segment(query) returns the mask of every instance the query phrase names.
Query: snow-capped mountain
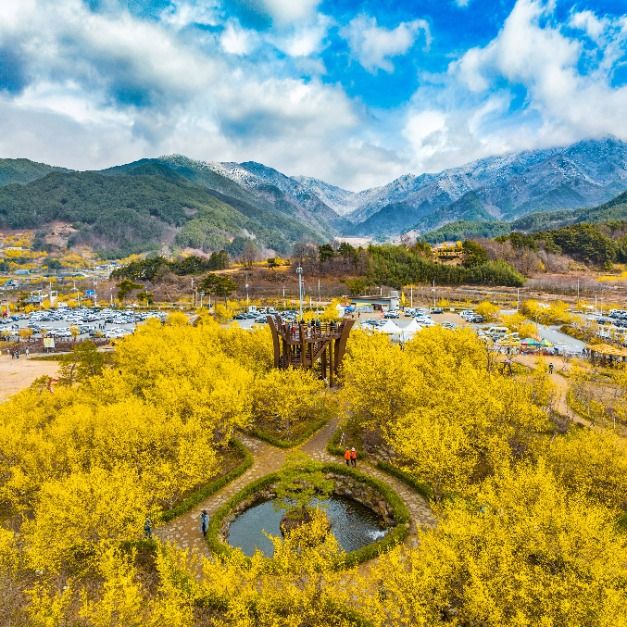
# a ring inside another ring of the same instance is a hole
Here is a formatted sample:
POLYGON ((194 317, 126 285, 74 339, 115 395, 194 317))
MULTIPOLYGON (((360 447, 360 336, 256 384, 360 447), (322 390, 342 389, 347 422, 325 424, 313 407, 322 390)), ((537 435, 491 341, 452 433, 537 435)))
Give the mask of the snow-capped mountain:
MULTIPOLYGON (((97 178, 104 186, 111 183, 97 176, 116 176, 128 195, 114 201, 123 206, 126 198, 135 198, 127 209, 134 212, 138 206, 153 208, 171 196, 165 207, 176 228, 185 232, 177 236, 210 248, 216 242, 233 242, 234 251, 244 238, 257 237, 268 250, 287 251, 294 242, 303 239, 322 242, 339 235, 391 237, 410 231, 420 233, 456 221, 514 220, 538 212, 591 208, 607 202, 627 190, 627 143, 614 138, 582 141, 569 146, 524 152, 483 159, 438 173, 407 174, 383 186, 355 193, 307 176, 291 177, 263 164, 251 161, 241 163, 198 161, 179 155, 144 159, 93 173, 67 172, 24 160, 0 159, 0 187, 9 198, 7 207, 43 201, 48 197, 40 188, 57 183, 78 194, 77 186, 86 185, 93 191, 97 178), (31 185, 32 189, 6 189, 12 183, 31 185), (187 220, 199 211, 203 217, 187 220), (183 215, 176 214, 177 202, 183 215)), ((103 208, 110 207, 108 197, 102 197, 103 208)), ((142 213, 137 219, 138 223, 146 217, 142 213)))
POLYGON ((418 176, 406 175, 385 186, 359 193, 364 201, 357 210, 347 216, 354 224, 351 233, 362 235, 392 235, 411 229, 423 230, 436 227, 454 220, 514 219, 533 212, 557 209, 575 209, 597 205, 609 200, 627 188, 627 142, 611 139, 583 141, 567 147, 525 152, 484 159, 436 174, 429 174, 418 176))
POLYGON ((329 207, 333 209, 338 215, 345 216, 356 210, 362 203, 360 198, 360 194, 349 191, 316 178, 301 176, 296 176, 291 178, 297 182, 305 189, 316 196, 329 207))
POLYGON ((335 228, 344 226, 339 213, 335 211, 318 196, 300 183, 297 179, 291 178, 272 168, 253 161, 240 163, 228 162, 206 164, 217 173, 230 179, 247 190, 256 194, 279 209, 283 208, 288 211, 297 215, 303 212, 319 220, 324 227, 335 228))
MULTIPOLYGON (((627 144, 619 139, 608 138, 600 140, 587 140, 569 146, 521 152, 486 158, 438 173, 406 174, 386 185, 354 193, 315 178, 303 176, 289 177, 275 169, 256 162, 188 162, 185 168, 203 173, 203 181, 207 182, 207 171, 213 172, 217 179, 207 184, 231 196, 244 193, 260 202, 298 218, 311 226, 318 225, 323 232, 367 236, 394 236, 409 230, 425 231, 456 220, 514 219, 533 212, 562 209, 577 209, 602 204, 627 189, 627 144), (224 181, 231 181, 234 189, 225 189, 224 181)), ((184 157, 170 158, 180 161, 184 157)))

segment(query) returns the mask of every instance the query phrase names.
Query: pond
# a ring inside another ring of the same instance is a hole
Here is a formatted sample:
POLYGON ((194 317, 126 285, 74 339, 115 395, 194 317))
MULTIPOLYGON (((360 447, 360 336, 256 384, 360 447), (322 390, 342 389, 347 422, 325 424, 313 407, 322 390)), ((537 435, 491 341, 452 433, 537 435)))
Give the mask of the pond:
MULTIPOLYGON (((318 505, 326 511, 331 524, 332 531, 342 549, 348 552, 381 539, 387 532, 378 517, 372 510, 349 498, 335 495, 324 501, 313 500, 312 505, 318 505)), ((252 556, 257 548, 266 556, 270 557, 273 553, 273 545, 264 533, 281 537, 279 525, 285 510, 276 509, 271 500, 254 505, 237 516, 230 525, 227 538, 229 544, 242 550, 245 555, 252 556)))

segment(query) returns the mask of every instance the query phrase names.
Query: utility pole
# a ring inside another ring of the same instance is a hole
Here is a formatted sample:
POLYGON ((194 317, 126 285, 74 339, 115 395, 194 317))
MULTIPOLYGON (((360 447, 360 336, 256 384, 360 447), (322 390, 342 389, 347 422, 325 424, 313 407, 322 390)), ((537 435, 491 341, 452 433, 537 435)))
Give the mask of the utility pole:
POLYGON ((432 286, 433 307, 435 310, 436 304, 436 294, 435 279, 433 279, 432 286))
POLYGON ((517 288, 517 311, 520 312, 521 301, 520 300, 520 288, 517 288))
POLYGON ((410 285, 410 307, 413 308, 413 285, 414 284, 410 285))
POLYGON ((579 302, 580 298, 580 280, 578 276, 577 281, 577 302, 579 302))
POLYGON ((320 279, 319 277, 317 282, 318 292, 318 307, 320 307, 321 295, 320 279))
POLYGON ((196 293, 194 287, 194 279, 192 276, 191 281, 192 301, 192 308, 195 308, 196 302, 196 293))
POLYGON ((247 282, 245 283, 246 297, 246 301, 247 307, 249 304, 249 283, 247 282))
POLYGON ((303 283, 302 279, 303 271, 302 266, 299 264, 296 270, 298 277, 299 299, 299 310, 300 318, 302 321, 303 315, 303 283))
POLYGON ((205 293, 202 289, 200 292, 200 309, 202 309, 203 305, 203 300, 205 293))

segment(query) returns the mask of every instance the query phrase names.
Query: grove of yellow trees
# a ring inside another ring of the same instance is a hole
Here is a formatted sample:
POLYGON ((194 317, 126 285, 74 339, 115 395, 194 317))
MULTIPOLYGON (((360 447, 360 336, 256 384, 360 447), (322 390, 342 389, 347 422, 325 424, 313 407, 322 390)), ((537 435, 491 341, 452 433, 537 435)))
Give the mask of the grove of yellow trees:
POLYGON ((0 625, 162 626, 221 625, 279 626, 400 625, 621 625, 627 622, 627 535, 621 523, 627 509, 627 446, 624 438, 603 428, 562 431, 553 413, 554 389, 543 367, 515 377, 502 374, 478 337, 470 330, 425 329, 401 348, 382 335, 351 334, 339 394, 329 393, 311 373, 273 370, 268 329, 249 331, 222 326, 202 315, 192 327, 184 317, 174 315, 164 324, 151 320, 117 345, 110 365, 81 348, 79 365, 52 391, 40 381, 0 406, 0 625), (418 543, 400 546, 359 568, 337 568, 340 550, 325 521, 316 517, 284 538, 274 540, 274 557, 188 553, 159 540, 141 541, 146 515, 159 524, 161 513, 178 504, 190 491, 221 474, 224 454, 237 430, 261 425, 281 432, 330 410, 339 407, 343 421, 373 441, 372 459, 383 458, 413 480, 429 487, 437 526, 418 531, 418 543))

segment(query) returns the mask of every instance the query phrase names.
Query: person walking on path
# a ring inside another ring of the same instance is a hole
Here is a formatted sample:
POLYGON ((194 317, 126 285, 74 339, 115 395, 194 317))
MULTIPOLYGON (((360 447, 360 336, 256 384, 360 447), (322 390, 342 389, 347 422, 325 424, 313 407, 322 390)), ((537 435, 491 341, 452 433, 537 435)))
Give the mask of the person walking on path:
POLYGON ((145 538, 148 539, 152 539, 152 531, 153 525, 150 517, 148 516, 147 516, 144 523, 144 528, 145 538))
POLYGON ((203 536, 206 536, 207 532, 208 532, 209 518, 208 514, 206 510, 203 510, 200 516, 200 526, 201 532, 203 536))
POLYGON ((25 353, 26 359, 29 359, 30 354, 30 350, 28 346, 25 350, 25 353))
POLYGON ((347 466, 350 466, 351 464, 351 452, 349 448, 348 447, 345 449, 344 456, 345 462, 347 466))
POLYGON ((553 375, 554 365, 551 361, 548 366, 549 374, 552 375, 552 373, 553 375))
POLYGON ((351 465, 352 467, 356 467, 357 459, 357 453, 355 447, 353 447, 350 452, 350 459, 351 465))

